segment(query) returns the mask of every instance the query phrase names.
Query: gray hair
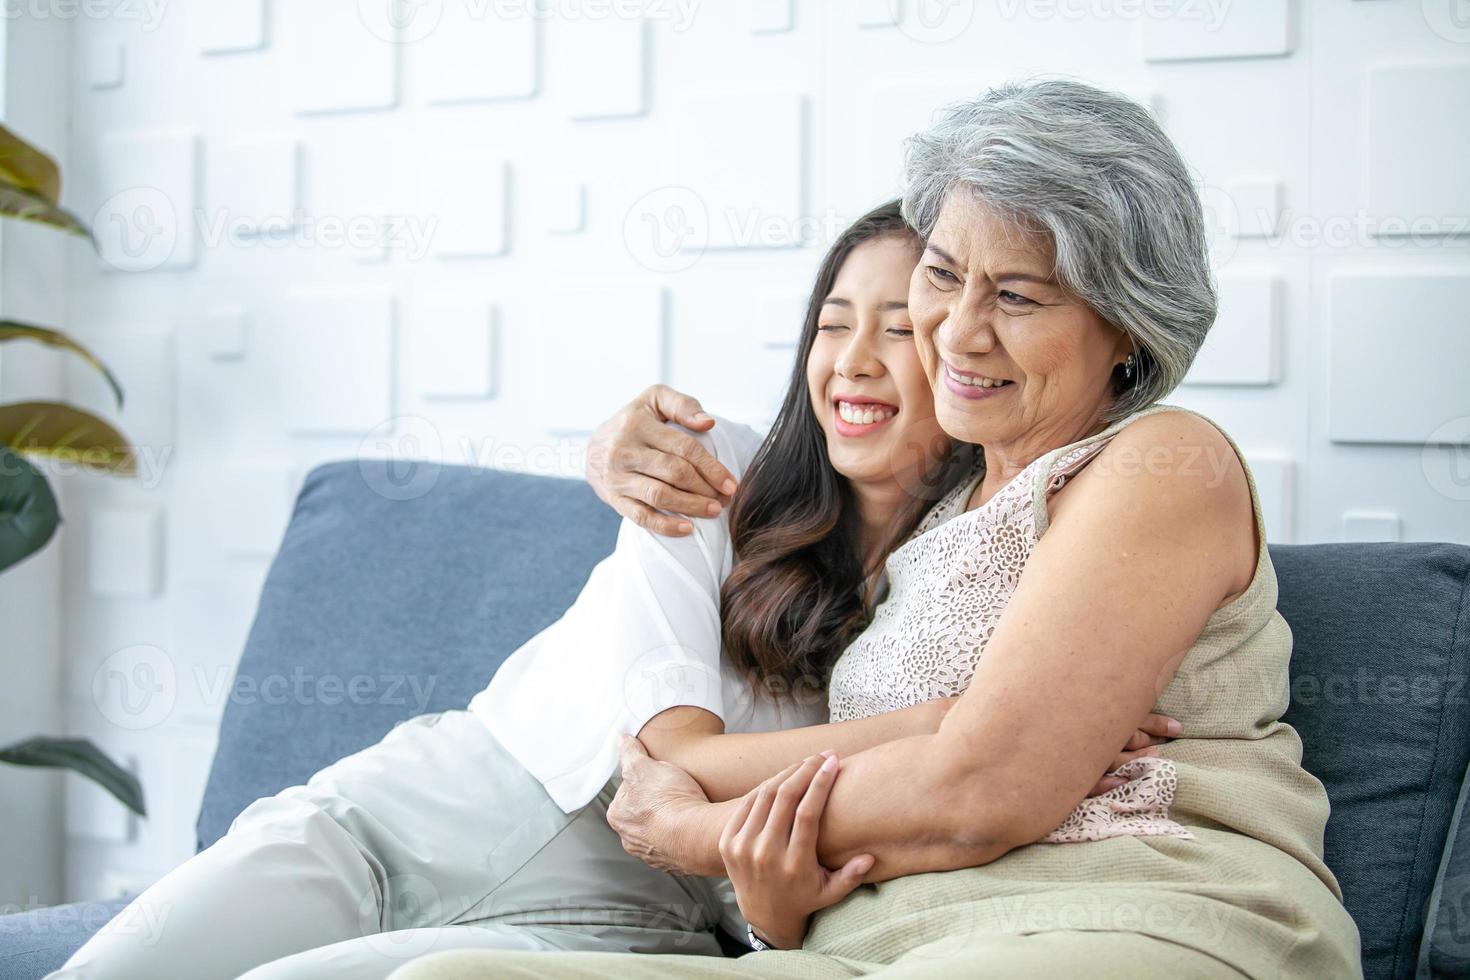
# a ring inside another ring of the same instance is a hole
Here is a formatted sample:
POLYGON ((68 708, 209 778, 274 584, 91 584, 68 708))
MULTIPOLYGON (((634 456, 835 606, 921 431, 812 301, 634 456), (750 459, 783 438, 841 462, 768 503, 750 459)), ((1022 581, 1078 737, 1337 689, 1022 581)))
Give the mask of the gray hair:
POLYGON ((1128 98, 1074 81, 1049 79, 1008 83, 945 108, 937 123, 906 141, 904 216, 927 240, 948 195, 961 186, 1007 221, 1025 230, 1045 232, 1053 242, 1057 281, 1131 338, 1138 358, 1136 383, 1126 387, 1115 374, 1115 401, 1107 415, 1110 422, 1161 400, 1182 381, 1216 316, 1217 298, 1210 269, 1201 203, 1185 161, 1146 109, 1128 98))

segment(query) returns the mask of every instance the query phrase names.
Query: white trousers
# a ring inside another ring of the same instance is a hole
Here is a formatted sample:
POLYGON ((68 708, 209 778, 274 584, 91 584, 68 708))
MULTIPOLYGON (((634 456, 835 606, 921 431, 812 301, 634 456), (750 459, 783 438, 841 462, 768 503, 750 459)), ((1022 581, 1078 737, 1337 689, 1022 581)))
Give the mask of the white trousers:
POLYGON ((421 715, 395 726, 380 742, 318 771, 306 783, 254 802, 235 819, 226 835, 150 886, 48 978, 107 980, 207 980, 246 977, 250 980, 374 980, 429 952, 466 949, 585 950, 720 954, 712 929, 728 913, 726 882, 656 872, 625 852, 604 819, 612 785, 582 811, 567 816, 469 711, 455 710, 421 715))

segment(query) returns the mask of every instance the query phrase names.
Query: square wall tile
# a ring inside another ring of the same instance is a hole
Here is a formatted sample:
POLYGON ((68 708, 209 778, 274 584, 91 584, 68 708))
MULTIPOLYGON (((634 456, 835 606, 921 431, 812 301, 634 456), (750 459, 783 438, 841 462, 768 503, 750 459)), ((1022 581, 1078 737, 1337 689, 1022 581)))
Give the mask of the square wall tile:
POLYGON ((320 114, 388 109, 398 104, 399 27, 389 3, 346 3, 341 0, 296 0, 279 6, 288 58, 286 64, 298 114, 320 114))
POLYGON ((148 599, 156 597, 161 587, 163 558, 161 513, 154 507, 99 507, 88 516, 87 527, 88 587, 93 596, 114 599, 148 599))
POLYGON ((576 285, 562 288, 540 308, 537 329, 539 351, 535 362, 540 373, 534 410, 548 431, 560 433, 589 433, 627 400, 628 392, 663 380, 665 371, 665 291, 657 286, 620 283, 576 285), (620 385, 605 384, 605 379, 621 379, 620 385), (588 332, 584 325, 596 323, 597 329, 588 332))
POLYGON ((433 254, 445 258, 490 257, 504 255, 508 247, 510 192, 510 166, 504 155, 492 151, 457 150, 434 154, 426 160, 422 180, 421 217, 431 223, 432 231, 430 241, 433 254))
POLYGON ((530 5, 478 4, 467 2, 444 2, 439 24, 411 49, 417 55, 424 95, 430 103, 452 103, 533 98, 539 91, 539 18, 530 12, 530 5))
POLYGON ((266 46, 266 19, 265 0, 194 0, 190 13, 194 15, 196 42, 201 52, 207 55, 226 54, 259 50, 266 46))
POLYGON ((1280 326, 1285 286, 1280 278, 1264 274, 1225 273, 1218 277, 1219 313, 1185 380, 1186 385, 1269 385, 1279 381, 1280 326))
POLYGON ((286 234, 295 224, 300 205, 300 172, 301 152, 299 142, 289 137, 262 135, 237 138, 223 144, 212 153, 208 174, 208 210, 205 219, 225 243, 245 238, 286 234))
POLYGON ((196 212, 198 181, 198 141, 194 133, 129 134, 100 140, 99 205, 92 226, 98 242, 102 267, 109 271, 136 272, 192 268, 197 258, 196 212))
POLYGON ((428 300, 420 307, 412 333, 412 343, 415 388, 422 397, 434 399, 486 399, 495 395, 495 360, 497 310, 492 304, 478 299, 445 296, 428 300))
POLYGON ((1248 3, 1207 4, 1192 0, 1150 0, 1138 19, 1143 57, 1152 62, 1289 55, 1295 46, 1295 0, 1252 0, 1248 3))
POLYGON ((555 20, 551 25, 566 113, 573 120, 587 120, 641 116, 647 112, 647 81, 646 66, 648 33, 644 19, 614 16, 606 19, 579 18, 555 20))
POLYGON ((1422 444, 1449 423, 1470 416, 1470 385, 1465 380, 1470 358, 1470 273, 1343 272, 1331 276, 1329 291, 1329 404, 1329 433, 1334 442, 1422 444), (1399 379, 1400 383, 1385 387, 1385 379, 1399 379))
POLYGON ((751 34, 768 34, 789 32, 794 25, 793 0, 745 0, 745 16, 747 28, 751 34))
POLYGON ((1368 138, 1368 206, 1380 235, 1470 234, 1470 99, 1470 60, 1454 64, 1429 64, 1374 67, 1368 74, 1367 118, 1368 138))
POLYGON ((391 295, 331 293, 297 293, 281 304, 274 321, 269 326, 274 373, 280 380, 279 398, 288 431, 298 435, 360 435, 393 418, 396 317, 396 299, 391 295))
POLYGON ((122 88, 125 78, 125 69, 126 47, 121 40, 109 38, 101 38, 89 42, 86 49, 86 74, 88 86, 93 90, 105 90, 122 88))

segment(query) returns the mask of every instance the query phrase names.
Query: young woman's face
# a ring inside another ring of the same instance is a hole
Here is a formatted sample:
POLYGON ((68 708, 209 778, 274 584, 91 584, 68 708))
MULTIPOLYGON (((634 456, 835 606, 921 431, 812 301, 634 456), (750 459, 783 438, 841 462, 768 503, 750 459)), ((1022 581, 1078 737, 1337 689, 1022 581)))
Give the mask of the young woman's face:
POLYGON ((846 258, 821 309, 817 333, 807 361, 807 379, 813 410, 826 436, 829 457, 836 472, 856 483, 916 482, 933 465, 936 433, 932 393, 915 345, 907 305, 908 289, 920 248, 917 239, 900 233, 876 237, 856 247, 846 258))

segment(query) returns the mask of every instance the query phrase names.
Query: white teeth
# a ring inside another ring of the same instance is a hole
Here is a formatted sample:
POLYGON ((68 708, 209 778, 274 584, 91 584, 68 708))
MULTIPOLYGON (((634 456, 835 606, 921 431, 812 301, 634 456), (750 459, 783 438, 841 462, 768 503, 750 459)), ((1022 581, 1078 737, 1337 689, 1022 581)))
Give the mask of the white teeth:
POLYGON ((994 379, 978 376, 962 376, 956 373, 953 368, 946 365, 946 372, 950 378, 963 385, 985 388, 999 387, 1012 383, 1003 379, 994 379))
POLYGON ((861 406, 856 404, 844 401, 838 401, 837 406, 839 417, 850 424, 861 425, 870 425, 890 418, 897 414, 897 410, 883 406, 865 405, 861 406))

